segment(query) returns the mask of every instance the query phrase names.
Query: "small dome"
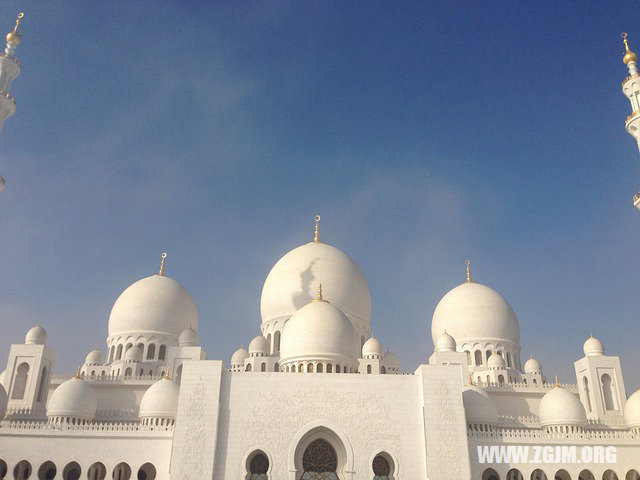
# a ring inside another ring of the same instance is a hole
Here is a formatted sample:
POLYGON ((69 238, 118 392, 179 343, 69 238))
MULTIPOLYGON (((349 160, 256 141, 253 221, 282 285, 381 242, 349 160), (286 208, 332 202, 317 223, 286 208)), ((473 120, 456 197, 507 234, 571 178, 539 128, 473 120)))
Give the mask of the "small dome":
POLYGON ((269 355, 270 348, 269 343, 262 335, 257 336, 250 342, 248 351, 250 355, 252 354, 269 355))
POLYGON ((296 360, 326 359, 331 360, 345 360, 345 357, 355 362, 360 356, 360 342, 351 322, 342 311, 325 301, 314 301, 303 307, 291 317, 286 324, 282 334, 281 345, 281 363, 296 360))
POLYGON ((505 368, 505 362, 504 358, 500 355, 496 353, 493 353, 489 358, 487 362, 487 364, 488 368, 493 369, 498 369, 505 368))
POLYGON ((371 298, 370 291, 363 273, 352 259, 336 247, 320 242, 311 242, 294 249, 282 257, 270 271, 265 281, 261 296, 261 316, 263 322, 281 318, 288 318, 315 298, 318 283, 322 282, 325 289, 325 297, 348 317, 368 324, 371 316, 371 298))
POLYGON ((525 362, 524 367, 524 372, 530 374, 537 374, 542 373, 542 368, 540 363, 532 356, 531 357, 531 358, 525 362))
POLYGON ((244 361, 248 356, 248 352, 243 348, 239 348, 241 349, 236 350, 232 356, 231 359, 231 365, 233 366, 240 365, 244 365, 244 361))
POLYGON ((464 388, 462 393, 467 423, 477 423, 495 425, 498 423, 498 416, 497 409, 490 397, 484 390, 476 386, 470 385, 464 388))
POLYGON ((384 349, 382 345, 375 337, 371 337, 371 338, 367 340, 364 344, 362 348, 362 353, 363 357, 374 355, 381 357, 384 355, 384 349))
POLYGON ((133 346, 127 350, 124 356, 124 360, 126 361, 135 362, 141 362, 142 360, 143 353, 141 348, 137 346, 133 346))
POLYGON ((453 336, 458 344, 480 340, 507 341, 519 344, 520 336, 518 320, 512 308, 504 298, 494 290, 484 285, 473 282, 467 282, 456 287, 447 293, 439 302, 434 312, 431 326, 432 340, 437 346, 437 340, 446 332, 453 336))
POLYGON ((85 363, 87 365, 103 365, 104 363, 104 358, 102 352, 97 349, 95 349, 86 356, 85 363))
POLYGON ((31 328, 27 333, 25 337, 25 344, 29 344, 42 345, 46 344, 48 336, 46 330, 42 326, 38 325, 31 328))
POLYGON ((97 407, 97 397, 93 388, 85 380, 74 377, 63 383, 54 390, 49 399, 47 406, 47 417, 66 417, 90 420, 95 418, 97 407))
POLYGON ((183 330, 179 337, 179 346, 184 347, 199 346, 199 337, 197 332, 190 327, 184 330, 183 330))
POLYGON ((175 419, 177 411, 179 392, 179 387, 175 382, 169 379, 164 378, 155 383, 147 389, 143 396, 140 404, 139 415, 140 418, 168 418, 175 419))
POLYGON ((542 426, 561 425, 583 425, 587 423, 586 414, 583 406, 578 397, 560 386, 556 386, 544 395, 539 404, 539 418, 542 426))
POLYGON ((625 405, 624 410, 624 417, 627 428, 636 428, 640 427, 640 390, 636 390, 628 399, 625 405))
POLYGON ((604 347, 601 341, 591 335, 585 342, 583 346, 583 351, 585 356, 602 356, 605 352, 604 347))
POLYGON ((189 292, 176 281, 165 275, 154 275, 135 282, 122 293, 116 301, 111 311, 108 328, 109 336, 133 334, 160 334, 169 335, 177 339, 182 331, 188 328, 198 331, 198 314, 196 306, 189 292))
POLYGON ((0 420, 3 418, 6 412, 6 409, 8 398, 7 394, 2 384, 0 384, 0 420))
POLYGON ((392 368, 399 368, 399 360, 397 356, 392 352, 391 351, 387 351, 384 355, 383 359, 388 366, 392 368))
POLYGON ((436 345, 435 352, 456 352, 456 342, 454 338, 445 331, 437 340, 436 345))

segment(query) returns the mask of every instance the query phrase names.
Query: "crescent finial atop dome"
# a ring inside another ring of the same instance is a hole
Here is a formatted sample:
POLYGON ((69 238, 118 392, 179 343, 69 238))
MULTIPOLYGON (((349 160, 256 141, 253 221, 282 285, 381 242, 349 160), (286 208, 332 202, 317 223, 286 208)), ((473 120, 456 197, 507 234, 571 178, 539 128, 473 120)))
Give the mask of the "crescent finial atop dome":
POLYGON ((624 32, 621 34, 621 38, 622 36, 625 47, 625 53, 623 57, 623 62, 628 65, 631 62, 635 62, 637 61, 637 57, 635 53, 634 52, 630 50, 629 44, 627 38, 627 33, 624 32))
POLYGON ((165 260, 167 256, 167 253, 165 252, 164 251, 161 255, 161 262, 160 269, 158 275, 163 276, 164 276, 165 268, 165 260))
POLYGON ((466 263, 466 281, 467 283, 471 283, 472 282, 470 268, 470 260, 467 260, 466 263))
POLYGON ((314 241, 314 243, 319 243, 319 223, 321 219, 321 217, 320 215, 316 215, 314 218, 315 222, 314 241))
POLYGON ((321 282, 318 287, 318 291, 316 299, 315 299, 311 302, 323 302, 328 303, 327 301, 323 299, 322 286, 321 282))
POLYGON ((16 46, 20 44, 21 37, 18 31, 19 24, 20 24, 23 17, 24 17, 24 13, 19 13, 13 31, 7 34, 6 37, 6 42, 8 43, 12 43, 16 46))

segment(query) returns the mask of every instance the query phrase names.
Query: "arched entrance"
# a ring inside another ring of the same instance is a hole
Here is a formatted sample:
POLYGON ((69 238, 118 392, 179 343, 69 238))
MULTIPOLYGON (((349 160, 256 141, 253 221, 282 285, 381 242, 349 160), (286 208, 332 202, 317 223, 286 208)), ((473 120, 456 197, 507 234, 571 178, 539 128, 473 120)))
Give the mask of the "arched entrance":
POLYGON ((305 450, 302 459, 302 463, 303 473, 299 480, 340 480, 337 475, 338 461, 338 457, 336 451, 328 441, 322 438, 318 438, 310 443, 305 450))

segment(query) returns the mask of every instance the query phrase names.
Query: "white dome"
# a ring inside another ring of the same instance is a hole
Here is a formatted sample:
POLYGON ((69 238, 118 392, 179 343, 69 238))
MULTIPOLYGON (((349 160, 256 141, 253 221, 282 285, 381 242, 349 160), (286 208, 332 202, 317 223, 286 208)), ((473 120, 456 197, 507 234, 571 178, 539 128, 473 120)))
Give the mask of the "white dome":
POLYGON ((42 326, 38 325, 31 328, 27 333, 25 337, 25 344, 31 344, 42 345, 46 344, 48 336, 46 330, 42 326))
POLYGON ((124 360, 126 361, 135 362, 141 362, 142 360, 143 355, 142 348, 135 346, 133 346, 127 350, 124 356, 124 360))
POLYGON ((505 368, 505 362, 504 358, 500 355, 496 353, 493 353, 489 358, 487 362, 487 364, 488 368, 493 369, 498 369, 505 368))
POLYGON ((190 327, 181 332, 179 339, 179 347, 184 347, 199 346, 199 337, 197 332, 190 327))
POLYGON ((456 342, 454 338, 445 331, 437 340, 436 345, 435 351, 440 352, 456 352, 456 342))
POLYGON ((625 405, 624 410, 624 417, 627 428, 636 428, 640 427, 640 390, 636 390, 628 399, 625 405))
POLYGON ((2 384, 0 384, 0 419, 1 421, 6 412, 6 409, 8 398, 7 392, 5 390, 2 384))
POLYGON ((270 348, 268 341, 261 335, 257 336, 250 342, 248 351, 250 355, 255 354, 268 355, 270 348))
POLYGON ((391 351, 387 351, 384 355, 383 359, 388 366, 394 368, 399 368, 399 360, 397 356, 392 352, 391 351))
POLYGON ((384 349, 382 345, 375 337, 371 337, 371 338, 367 340, 364 344, 362 348, 362 355, 365 356, 376 355, 380 357, 384 356, 384 349))
POLYGON ((367 281, 359 268, 352 259, 336 247, 323 243, 312 242, 294 249, 282 257, 269 272, 263 287, 261 299, 261 316, 263 322, 280 318, 288 318, 315 298, 319 282, 323 285, 325 299, 329 301, 350 318, 369 324, 371 313, 371 297, 367 281))
POLYGON ((542 373, 542 368, 540 363, 532 356, 530 359, 525 362, 524 367, 524 371, 525 373, 534 374, 542 373))
POLYGON ((482 389, 476 386, 469 385, 464 388, 462 392, 464 406, 467 423, 477 423, 495 425, 498 423, 498 417, 497 408, 487 393, 482 389))
POLYGON ((604 347, 601 341, 591 335, 585 342, 583 346, 583 351, 585 356, 602 356, 605 352, 604 347))
POLYGON ((94 390, 87 382, 80 378, 73 377, 63 383, 54 390, 49 399, 47 406, 47 417, 63 417, 78 418, 87 420, 91 420, 95 418, 97 407, 97 398, 94 390))
POLYGON ((87 365, 103 365, 104 363, 104 358, 102 352, 97 349, 95 349, 86 356, 85 363, 87 365))
POLYGON ((556 386, 544 395, 539 404, 539 418, 542 426, 559 425, 583 425, 587 423, 586 414, 583 405, 577 396, 561 387, 556 386))
POLYGON ((355 361, 360 357, 360 342, 351 322, 338 308, 325 301, 314 301, 303 307, 291 317, 286 324, 282 334, 280 355, 282 364, 287 361, 317 359, 341 360, 345 357, 355 361))
POLYGON ((147 389, 143 396, 140 404, 139 413, 139 418, 168 418, 175 419, 177 411, 179 392, 179 387, 174 381, 165 378, 155 383, 147 389))
POLYGON ((468 341, 484 340, 503 341, 509 341, 519 345, 520 335, 518 321, 512 308, 502 296, 492 289, 479 283, 467 282, 456 287, 447 293, 439 302, 434 313, 431 327, 432 339, 436 346, 437 340, 445 331, 454 337, 458 345, 468 341))
POLYGON ((154 275, 138 281, 126 289, 115 302, 110 315, 108 331, 110 336, 121 334, 137 334, 142 333, 171 335, 177 339, 182 331, 188 328, 198 331, 198 314, 196 306, 190 294, 178 282, 164 275, 154 275))
POLYGON ((232 356, 231 359, 231 364, 232 366, 237 365, 244 365, 244 361, 248 356, 248 352, 243 348, 239 348, 241 349, 236 350, 232 356))

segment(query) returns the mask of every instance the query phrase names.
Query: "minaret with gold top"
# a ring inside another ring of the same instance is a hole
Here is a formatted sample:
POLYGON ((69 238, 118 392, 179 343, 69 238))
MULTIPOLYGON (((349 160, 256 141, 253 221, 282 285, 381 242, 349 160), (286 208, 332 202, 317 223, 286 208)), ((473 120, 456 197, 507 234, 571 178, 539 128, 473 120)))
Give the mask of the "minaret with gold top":
MULTIPOLYGON (((19 46, 21 39, 18 29, 24 15, 20 13, 17 18, 14 29, 6 35, 6 46, 4 53, 0 53, 0 131, 6 119, 15 114, 16 105, 15 100, 10 93, 10 88, 13 81, 20 73, 20 63, 15 56, 15 49, 19 46)), ((4 189, 5 183, 4 179, 0 175, 0 192, 4 189)))

